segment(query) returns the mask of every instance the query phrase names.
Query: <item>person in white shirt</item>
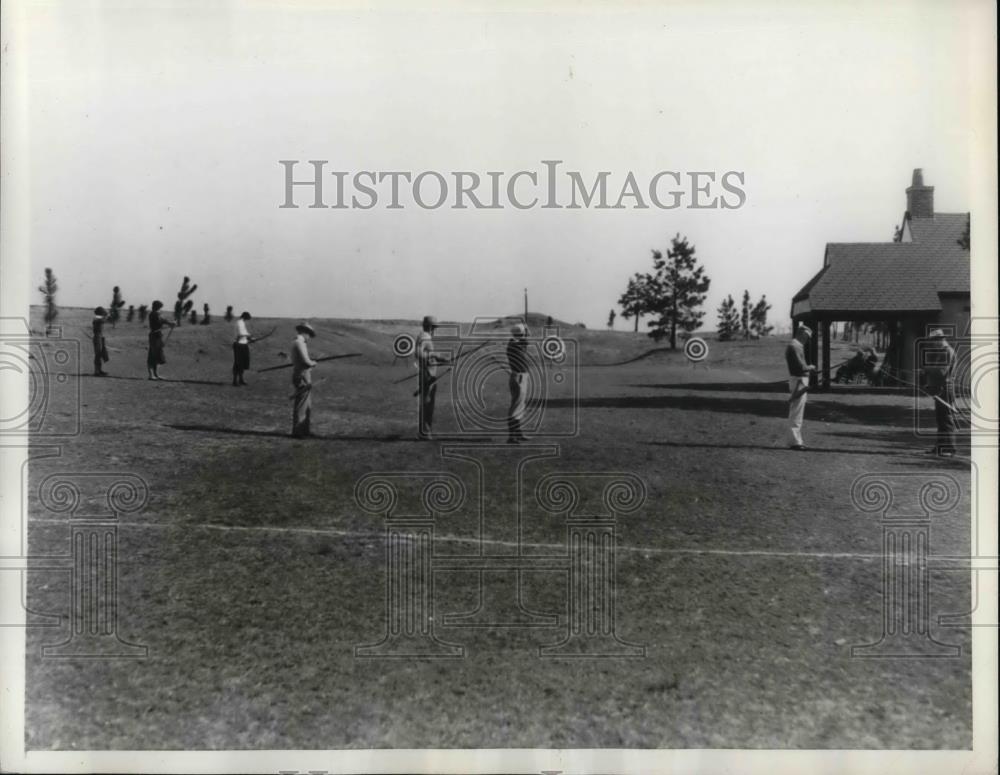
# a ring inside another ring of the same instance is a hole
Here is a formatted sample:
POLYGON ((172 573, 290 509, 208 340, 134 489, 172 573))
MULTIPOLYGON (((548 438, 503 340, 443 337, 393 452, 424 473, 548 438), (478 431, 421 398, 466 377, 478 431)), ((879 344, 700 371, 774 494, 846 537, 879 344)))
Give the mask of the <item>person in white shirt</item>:
POLYGON ((810 375, 817 368, 807 362, 805 347, 810 341, 812 336, 811 328, 800 324, 794 338, 788 345, 785 353, 789 374, 789 416, 791 449, 803 452, 806 448, 804 444, 801 431, 803 422, 810 375))
POLYGON ((305 336, 315 337, 316 333, 309 324, 302 322, 296 326, 297 336, 293 342, 291 355, 292 363, 292 384, 295 390, 293 398, 292 437, 297 438, 304 438, 312 435, 310 430, 311 410, 311 391, 312 387, 311 370, 317 363, 310 358, 305 336))
POLYGON ((233 386, 243 386, 247 384, 244 377, 244 372, 250 368, 250 344, 255 341, 246 324, 251 318, 251 313, 244 311, 236 323, 236 336, 233 346, 234 357, 233 370, 233 386))

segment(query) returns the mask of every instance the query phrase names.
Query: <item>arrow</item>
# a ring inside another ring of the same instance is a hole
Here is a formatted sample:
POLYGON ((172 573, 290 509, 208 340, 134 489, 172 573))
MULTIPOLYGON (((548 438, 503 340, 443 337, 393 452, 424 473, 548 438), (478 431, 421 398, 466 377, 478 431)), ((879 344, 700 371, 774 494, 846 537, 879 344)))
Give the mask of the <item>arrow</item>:
MULTIPOLYGON (((348 353, 337 355, 327 356, 316 359, 315 362, 317 363, 339 359, 357 357, 364 355, 361 353, 348 353)), ((259 369, 258 372, 265 372, 284 369, 291 368, 295 365, 289 362, 289 364, 285 364, 259 369)))
MULTIPOLYGON (((449 367, 443 372, 439 375, 433 378, 428 382, 427 387, 434 385, 437 381, 441 379, 451 371, 453 367, 449 367)), ((420 392, 420 388, 418 388, 413 394, 414 397, 418 396, 420 392)))
MULTIPOLYGON (((483 347, 494 342, 494 340, 488 340, 484 341, 472 350, 460 354, 451 361, 453 365, 462 358, 475 353, 483 347)), ((419 375, 419 370, 417 373, 409 375, 396 381, 392 384, 400 384, 415 378, 419 375)), ((443 374, 439 376, 445 376, 443 374)))

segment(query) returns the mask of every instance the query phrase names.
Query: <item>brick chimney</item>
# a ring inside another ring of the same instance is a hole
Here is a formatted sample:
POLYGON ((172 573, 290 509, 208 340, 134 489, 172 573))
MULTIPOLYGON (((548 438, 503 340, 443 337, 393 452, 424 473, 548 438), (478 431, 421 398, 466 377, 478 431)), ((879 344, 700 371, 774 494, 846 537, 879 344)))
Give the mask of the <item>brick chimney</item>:
POLYGON ((918 168, 913 170, 912 185, 906 189, 907 201, 907 212, 912 217, 933 217, 934 213, 933 198, 934 187, 925 186, 923 182, 922 169, 918 168))

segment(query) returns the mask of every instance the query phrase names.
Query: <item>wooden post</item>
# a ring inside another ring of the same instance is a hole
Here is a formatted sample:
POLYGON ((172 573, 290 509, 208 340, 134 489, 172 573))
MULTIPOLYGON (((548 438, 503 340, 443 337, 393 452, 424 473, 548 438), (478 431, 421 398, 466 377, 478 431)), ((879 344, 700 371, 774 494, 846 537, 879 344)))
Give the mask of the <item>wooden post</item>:
MULTIPOLYGON (((812 337, 809 338, 807 360, 809 363, 818 364, 818 339, 820 335, 820 325, 818 320, 816 321, 810 321, 814 332, 812 337)), ((814 371, 809 374, 809 385, 810 389, 816 388, 818 384, 818 373, 814 371)))
POLYGON ((831 338, 831 322, 825 321, 821 324, 822 338, 822 373, 821 382, 823 389, 829 389, 830 385, 830 360, 831 338))

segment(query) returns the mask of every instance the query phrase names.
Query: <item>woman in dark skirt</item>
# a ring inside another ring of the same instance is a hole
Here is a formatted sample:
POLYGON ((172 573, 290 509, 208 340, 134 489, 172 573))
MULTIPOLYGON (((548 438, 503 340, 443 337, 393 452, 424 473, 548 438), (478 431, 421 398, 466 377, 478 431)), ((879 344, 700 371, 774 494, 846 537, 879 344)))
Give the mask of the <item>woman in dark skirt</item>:
POLYGON ((149 315, 149 346, 147 358, 147 366, 150 380, 160 380, 158 373, 158 366, 166 363, 164 347, 163 326, 174 327, 174 323, 163 318, 160 313, 163 306, 161 301, 157 300, 152 303, 152 310, 149 315))
POLYGON ((233 372, 233 386, 246 386, 244 374, 250 367, 250 346, 255 340, 247 326, 247 321, 251 320, 251 314, 244 310, 236 324, 236 336, 233 346, 234 357, 233 372))

